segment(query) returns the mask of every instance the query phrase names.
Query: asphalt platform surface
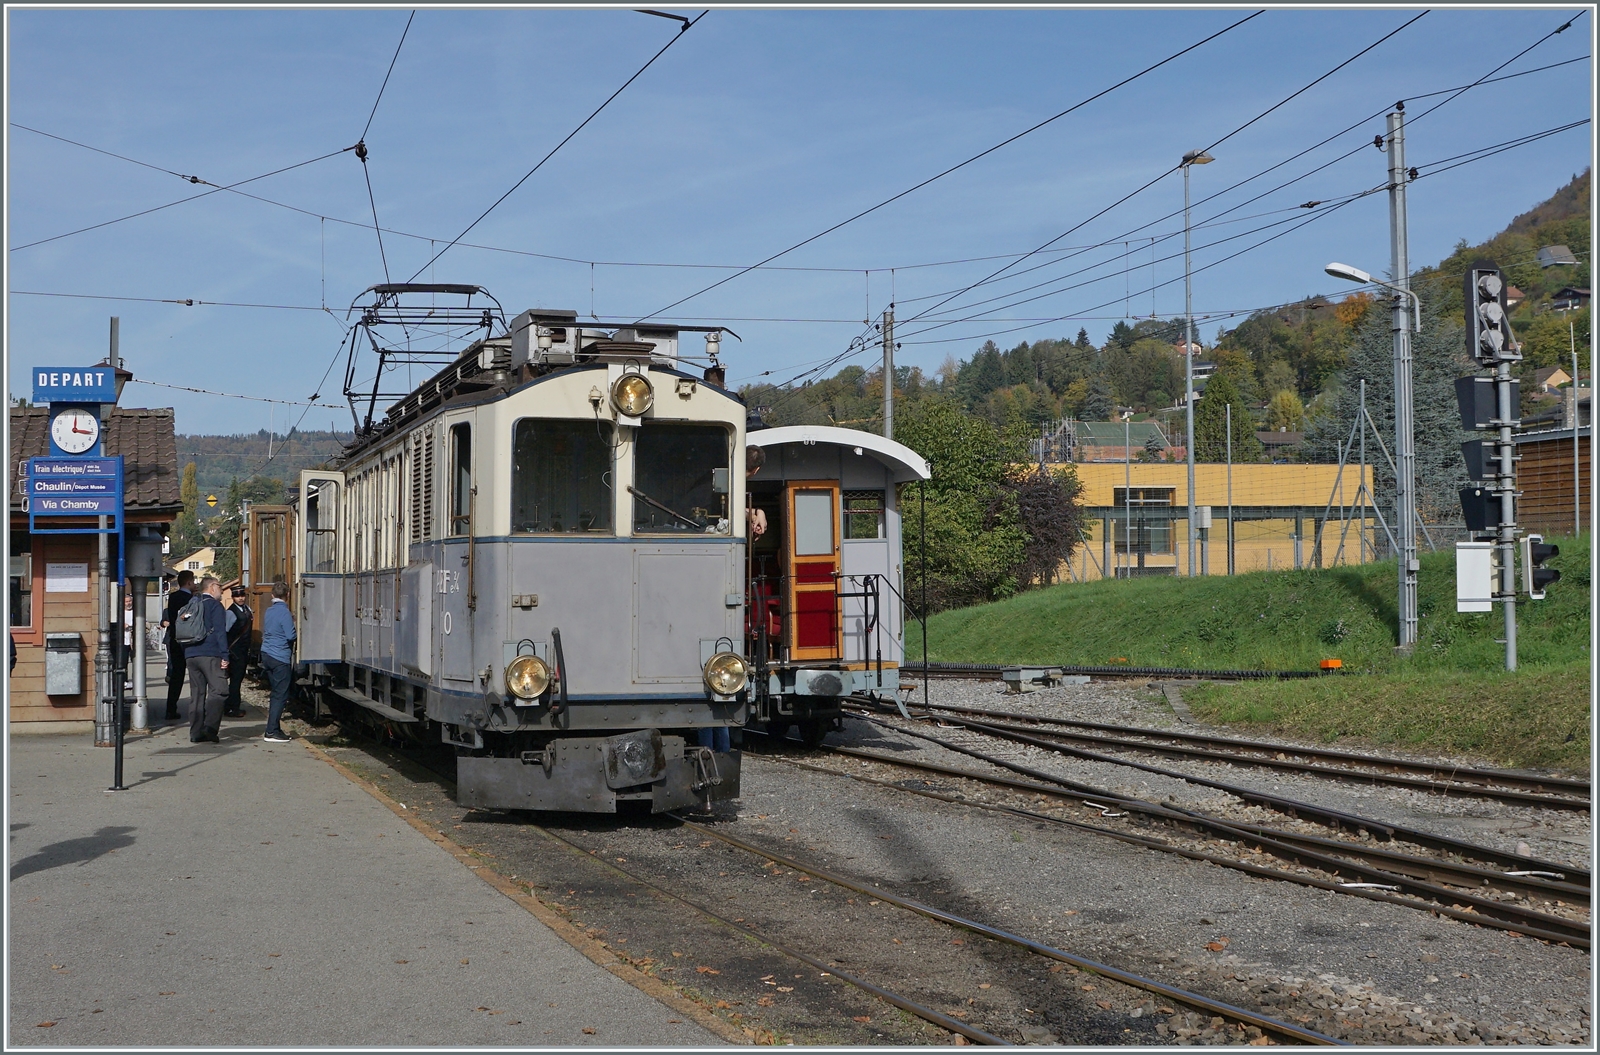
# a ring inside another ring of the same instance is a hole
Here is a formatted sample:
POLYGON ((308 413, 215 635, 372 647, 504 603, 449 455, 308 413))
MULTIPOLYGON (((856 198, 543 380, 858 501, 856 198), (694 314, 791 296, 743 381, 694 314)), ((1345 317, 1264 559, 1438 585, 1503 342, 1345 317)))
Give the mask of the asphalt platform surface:
POLYGON ((114 753, 92 746, 91 735, 13 735, 9 753, 9 1014, 5 1046, 555 1046, 648 1047, 720 1045, 720 1038, 598 966, 299 743, 267 744, 259 706, 245 719, 224 719, 221 745, 190 744, 186 724, 164 724, 125 745, 124 792, 110 793, 114 753))

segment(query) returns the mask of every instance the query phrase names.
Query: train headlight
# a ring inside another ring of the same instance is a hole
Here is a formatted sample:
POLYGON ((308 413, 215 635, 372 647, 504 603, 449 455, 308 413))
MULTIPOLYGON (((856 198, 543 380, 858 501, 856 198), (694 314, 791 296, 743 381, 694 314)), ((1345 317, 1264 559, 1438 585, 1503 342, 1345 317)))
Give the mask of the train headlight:
POLYGON ((550 685, 551 673, 547 664, 536 655, 527 654, 516 657, 506 668, 505 679, 508 690, 521 699, 532 700, 542 695, 550 685))
POLYGON ((631 417, 640 417, 650 409, 653 404, 653 391, 649 382, 643 375, 636 373, 627 373, 620 377, 611 387, 611 400, 613 405, 620 414, 631 417))
POLYGON ((706 664, 704 670, 704 679, 707 686, 714 694, 722 696, 733 696, 744 688, 748 680, 749 669, 745 659, 732 652, 722 652, 713 656, 706 664))

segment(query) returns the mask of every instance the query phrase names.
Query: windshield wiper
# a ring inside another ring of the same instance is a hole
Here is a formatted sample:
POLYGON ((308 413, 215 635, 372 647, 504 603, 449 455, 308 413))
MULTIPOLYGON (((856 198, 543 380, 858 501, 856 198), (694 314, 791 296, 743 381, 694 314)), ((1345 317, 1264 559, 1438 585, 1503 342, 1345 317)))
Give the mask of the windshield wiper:
POLYGON ((681 514, 634 487, 630 485, 627 488, 628 492, 648 504, 698 529, 706 528, 706 522, 681 514))

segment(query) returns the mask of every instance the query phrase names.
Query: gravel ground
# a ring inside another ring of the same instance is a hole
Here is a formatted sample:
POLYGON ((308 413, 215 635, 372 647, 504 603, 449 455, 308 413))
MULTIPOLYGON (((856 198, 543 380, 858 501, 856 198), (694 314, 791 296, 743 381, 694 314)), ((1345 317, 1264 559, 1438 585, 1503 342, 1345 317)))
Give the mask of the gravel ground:
MULTIPOLYGON (((1404 788, 1346 782, 1243 765, 1164 757, 1129 751, 1123 757, 1314 804, 1585 869, 1592 868, 1593 829, 1589 813, 1518 806, 1468 796, 1447 797, 1404 788)), ((998 682, 941 680, 930 682, 930 702, 1079 720, 1215 733, 1243 739, 1268 739, 1230 728, 1208 727, 1180 717, 1157 685, 1124 682, 1071 685, 1008 696, 998 682)), ((1168 800, 1210 812, 1233 810, 1239 803, 1227 793, 1113 764, 1065 757, 1014 743, 1004 750, 1052 772, 1121 793, 1153 800, 1168 800)), ((1382 755, 1418 761, 1475 764, 1470 760, 1384 750, 1382 755)), ((1297 743, 1289 737, 1272 736, 1273 743, 1297 743)), ((1115 754, 1104 748, 1093 748, 1100 754, 1115 754)), ((922 700, 920 686, 913 699, 922 700)))
MULTIPOLYGON (((742 801, 719 808, 711 826, 766 849, 1072 952, 1359 1043, 1410 1044, 1590 1043, 1588 954, 1363 899, 1251 876, 1060 826, 939 801, 795 766, 839 757, 777 748, 773 755, 745 754, 742 801)), ((663 818, 519 815, 463 810, 450 801, 448 785, 382 749, 350 743, 331 750, 362 767, 425 819, 642 967, 695 997, 760 1040, 804 1044, 949 1044, 952 1037, 738 932, 744 927, 1013 1041, 1073 1044, 1249 1043, 1254 1037, 1135 990, 948 927, 751 855, 663 818), (729 922, 720 925, 638 884, 624 871, 719 913, 729 922), (551 842, 540 824, 584 851, 551 842)), ((1146 689, 1091 685, 1074 692, 1073 716, 1151 724, 1156 705, 1146 689)), ((828 740, 928 755, 939 750, 853 721, 828 740)), ((940 683, 973 706, 1060 705, 1040 693, 1001 700, 990 687, 940 683)), ((907 771, 851 760, 860 773, 905 780, 907 771)), ((1121 773, 1128 792, 1151 778, 1121 773)), ((1178 781, 1163 782, 1192 797, 1195 789, 1178 781)))

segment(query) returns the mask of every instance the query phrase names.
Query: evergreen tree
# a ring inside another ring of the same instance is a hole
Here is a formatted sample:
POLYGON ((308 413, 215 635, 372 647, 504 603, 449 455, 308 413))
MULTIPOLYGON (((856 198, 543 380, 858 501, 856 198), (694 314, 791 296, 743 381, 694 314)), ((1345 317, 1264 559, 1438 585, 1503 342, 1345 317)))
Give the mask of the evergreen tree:
MULTIPOLYGON (((1477 371, 1477 365, 1466 356, 1459 308, 1454 316, 1441 317, 1437 299, 1422 298, 1422 332, 1413 336, 1413 410, 1417 508, 1428 522, 1456 522, 1461 518, 1458 489, 1468 483, 1459 444, 1472 436, 1462 430, 1454 393, 1454 378, 1477 371)), ((1344 443, 1358 414, 1360 379, 1366 379, 1366 406, 1386 446, 1394 452, 1393 341, 1388 312, 1372 311, 1363 319, 1330 413, 1316 421, 1304 441, 1309 461, 1337 462, 1339 444, 1344 443)), ((1392 521, 1395 498, 1395 478, 1381 452, 1374 452, 1369 439, 1369 455, 1374 468, 1375 498, 1392 521)))
POLYGON ((1091 421, 1110 421, 1115 412, 1114 396, 1110 385, 1101 377, 1095 377, 1089 384, 1082 408, 1082 420, 1091 421))
POLYGON ((1085 328, 1080 328, 1074 343, 1079 349, 1089 349, 1091 345, 1089 337, 1085 328))
POLYGON ((1204 397, 1198 401, 1195 410, 1195 461, 1224 462, 1228 452, 1228 407, 1232 405, 1232 459, 1236 462, 1258 461, 1263 454, 1260 442, 1255 438, 1253 423, 1248 410, 1231 378, 1222 373, 1208 380, 1204 397))

